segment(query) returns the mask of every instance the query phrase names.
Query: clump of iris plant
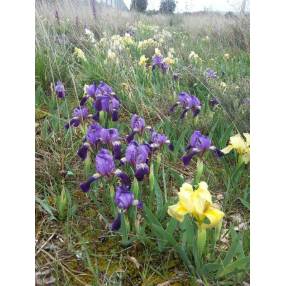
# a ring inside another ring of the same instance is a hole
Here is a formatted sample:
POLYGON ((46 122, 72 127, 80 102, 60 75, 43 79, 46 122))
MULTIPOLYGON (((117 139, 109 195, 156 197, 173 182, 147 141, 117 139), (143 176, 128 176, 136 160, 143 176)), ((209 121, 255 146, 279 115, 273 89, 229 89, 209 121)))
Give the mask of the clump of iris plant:
POLYGON ((112 88, 107 84, 101 81, 97 86, 95 82, 94 84, 88 85, 85 86, 85 93, 86 93, 81 100, 80 103, 81 106, 84 106, 90 97, 93 101, 93 106, 95 110, 95 114, 93 118, 94 120, 98 121, 99 119, 99 111, 103 111, 110 115, 112 119, 112 121, 117 121, 119 116, 120 102, 119 98, 117 97, 112 88))
POLYGON ((65 89, 63 83, 61 81, 57 81, 57 84, 55 86, 55 92, 58 98, 63 99, 65 96, 65 89))
POLYGON ((104 128, 98 123, 92 123, 88 128, 84 141, 82 145, 79 149, 78 152, 78 156, 84 161, 87 157, 88 150, 92 149, 93 145, 96 149, 99 145, 105 145, 113 150, 113 154, 115 159, 117 160, 121 158, 121 143, 120 141, 121 139, 119 135, 119 131, 115 128, 104 128))
POLYGON ((202 135, 200 131, 196 130, 192 135, 186 148, 186 153, 182 158, 182 160, 185 166, 189 164, 192 158, 197 155, 201 155, 202 156, 206 151, 210 150, 214 152, 217 157, 220 157, 224 154, 220 150, 213 145, 211 140, 208 136, 202 135))
POLYGON ((109 150, 102 148, 98 153, 95 158, 95 161, 96 173, 90 177, 87 181, 80 184, 80 188, 81 188, 83 192, 87 192, 90 190, 91 184, 97 180, 102 177, 110 178, 115 176, 119 178, 121 181, 122 185, 130 186, 131 182, 129 176, 125 173, 119 169, 116 169, 115 161, 113 156, 109 150))
POLYGON ((80 123, 89 118, 95 121, 99 121, 99 116, 101 111, 106 112, 111 117, 112 121, 117 121, 119 118, 120 100, 115 94, 110 86, 103 82, 100 82, 98 86, 94 83, 90 85, 86 85, 84 89, 85 90, 85 94, 80 101, 80 105, 74 109, 72 118, 69 123, 66 124, 65 127, 67 129, 72 126, 77 128, 80 124, 80 123), (95 114, 89 114, 89 110, 87 106, 87 103, 90 98, 92 100, 92 104, 95 110, 95 114))
POLYGON ((191 110, 194 117, 198 115, 201 109, 201 103, 199 99, 196 96, 188 94, 187 92, 180 92, 178 96, 178 100, 169 110, 171 113, 174 112, 175 108, 180 105, 183 109, 183 111, 180 116, 181 120, 182 119, 186 116, 187 112, 191 110))
POLYGON ((122 213, 126 212, 131 206, 137 206, 137 207, 142 209, 143 205, 142 201, 137 200, 134 198, 134 194, 131 190, 130 192, 130 187, 122 185, 116 188, 116 191, 114 200, 116 205, 118 209, 118 213, 111 225, 111 229, 112 231, 116 231, 120 229, 121 225, 121 219, 122 213))

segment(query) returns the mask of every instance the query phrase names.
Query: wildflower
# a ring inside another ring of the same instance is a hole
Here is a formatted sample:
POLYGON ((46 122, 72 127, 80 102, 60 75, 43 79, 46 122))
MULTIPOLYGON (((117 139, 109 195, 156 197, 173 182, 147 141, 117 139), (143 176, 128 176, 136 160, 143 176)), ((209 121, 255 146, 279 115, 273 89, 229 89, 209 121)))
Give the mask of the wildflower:
POLYGON ((140 208, 141 204, 138 200, 135 200, 134 197, 134 193, 130 191, 130 187, 126 186, 120 186, 116 188, 115 198, 115 202, 118 208, 126 210, 130 207, 133 206, 138 206, 138 204, 140 208))
POLYGON ((177 73, 173 73, 173 78, 176 82, 179 78, 179 74, 177 73))
POLYGON ((181 186, 179 194, 178 192, 179 202, 176 204, 168 207, 168 214, 172 217, 181 222, 184 220, 184 216, 188 214, 194 218, 199 228, 209 228, 214 227, 219 224, 224 216, 223 212, 213 206, 212 199, 210 192, 209 192, 207 183, 203 182, 200 182, 198 188, 194 191, 192 185, 185 183, 181 186), (205 223, 206 218, 210 223, 205 223))
POLYGON ((159 55, 155 54, 152 58, 152 69, 153 71, 156 67, 156 66, 160 68, 163 72, 167 72, 166 71, 169 67, 169 66, 164 60, 163 56, 161 55, 159 55))
POLYGON ((210 150, 214 152, 216 156, 220 157, 224 154, 214 146, 213 146, 210 138, 201 134, 201 132, 196 130, 192 135, 186 148, 187 153, 182 158, 184 165, 188 165, 193 157, 194 156, 199 154, 204 155, 205 151, 210 150))
POLYGON ((164 58, 164 62, 169 65, 171 65, 175 63, 175 60, 172 53, 169 52, 168 55, 168 57, 164 58))
POLYGON ((205 75, 206 79, 216 79, 217 77, 217 73, 213 70, 209 68, 207 70, 206 68, 205 75))
POLYGON ((91 146, 95 145, 100 142, 100 138, 101 132, 102 127, 97 123, 93 124, 91 124, 88 128, 87 133, 85 137, 84 142, 79 149, 77 153, 79 157, 83 160, 85 160, 87 157, 88 151, 90 150, 91 146))
POLYGON ((94 120, 98 120, 100 111, 104 111, 111 115, 113 121, 117 121, 119 116, 120 102, 110 86, 103 82, 99 82, 101 83, 97 86, 95 93, 94 104, 93 104, 96 111, 96 113, 93 118, 94 120))
POLYGON ((88 192, 90 188, 91 183, 92 183, 102 176, 109 176, 114 172, 115 168, 115 164, 113 158, 113 157, 107 149, 101 149, 101 151, 97 154, 95 159, 96 165, 96 169, 97 173, 92 176, 85 182, 79 185, 84 192, 88 192))
POLYGON ((234 149, 239 154, 240 158, 243 163, 248 164, 250 160, 250 134, 248 133, 243 133, 243 134, 245 138, 243 138, 240 134, 230 137, 228 146, 221 150, 222 153, 227 154, 232 150, 234 149))
POLYGON ((84 106, 87 101, 89 97, 93 97, 94 98, 96 90, 96 88, 97 88, 95 83, 94 83, 90 85, 85 85, 84 87, 84 91, 86 95, 83 96, 80 102, 80 106, 84 106))
POLYGON ((114 220, 111 225, 111 230, 114 231, 119 230, 121 226, 121 218, 122 212, 127 210, 132 206, 136 206, 141 209, 143 205, 141 201, 136 200, 135 201, 133 192, 130 191, 130 187, 120 185, 122 186, 120 186, 116 188, 115 199, 114 198, 115 203, 119 209, 118 215, 117 216, 114 220))
POLYGON ((161 52, 160 49, 156 48, 155 49, 155 55, 160 56, 161 56, 161 52))
POLYGON ((180 92, 178 96, 178 101, 170 108, 170 112, 173 112, 178 105, 180 105, 183 107, 183 111, 180 117, 182 120, 190 109, 191 110, 193 114, 194 117, 198 115, 201 109, 201 103, 199 99, 196 96, 188 94, 187 92, 180 92))
POLYGON ((112 146, 113 150, 113 154, 115 159, 120 159, 121 155, 121 144, 118 130, 114 128, 107 129, 103 128, 101 128, 100 133, 100 139, 102 143, 112 146))
POLYGON ((225 82, 221 82, 220 85, 220 87, 225 88, 227 87, 227 84, 225 82))
POLYGON ((213 108, 220 103, 219 102, 217 99, 218 98, 212 97, 209 101, 210 106, 213 108))
POLYGON ((65 90, 64 86, 61 81, 57 81, 57 84, 55 86, 55 91, 57 95, 57 97, 62 99, 63 98, 65 97, 65 90))
POLYGON ((81 60, 85 61, 87 60, 83 51, 79 48, 75 47, 74 51, 74 55, 80 59, 83 59, 81 60))
POLYGON ((124 37, 122 39, 123 44, 127 45, 131 45, 135 42, 134 41, 132 37, 129 33, 125 33, 124 37))
POLYGON ((85 33, 88 37, 91 42, 91 43, 95 43, 94 33, 90 30, 87 28, 85 28, 85 33))
POLYGON ((110 177, 114 175, 115 175, 120 178, 123 185, 130 185, 130 180, 127 174, 126 174, 120 170, 119 169, 115 170, 115 164, 114 159, 112 155, 109 150, 105 149, 101 149, 95 158, 96 172, 96 173, 92 176, 85 182, 80 184, 80 188, 81 188, 83 192, 88 192, 90 189, 91 184, 98 179, 102 177, 110 177))
POLYGON ((107 55, 108 59, 114 60, 115 58, 116 60, 116 54, 110 49, 109 48, 107 55))
POLYGON ((90 125, 87 131, 87 133, 85 137, 85 141, 80 148, 78 152, 78 155, 82 158, 80 159, 85 160, 87 156, 88 149, 93 145, 98 145, 96 144, 101 143, 113 148, 113 154, 115 159, 120 159, 121 157, 121 145, 119 133, 117 129, 113 128, 111 128, 107 129, 102 127, 97 123, 90 125))
POLYGON ((73 116, 69 123, 66 124, 65 127, 67 130, 70 126, 77 127, 78 127, 82 121, 86 120, 89 116, 89 111, 87 107, 84 107, 80 106, 75 108, 72 115, 74 115, 73 116))
POLYGON ((132 132, 128 135, 126 139, 129 144, 132 140, 133 140, 136 133, 142 134, 144 130, 145 126, 145 122, 144 118, 137 116, 139 115, 133 114, 131 118, 131 126, 132 132))
POLYGON ((191 51, 190 55, 189 53, 189 59, 190 59, 194 58, 195 60, 200 58, 198 54, 197 55, 194 51, 191 51))
POLYGON ((139 64, 140 65, 146 65, 146 63, 148 59, 148 58, 145 57, 145 55, 143 55, 140 57, 139 64))
POLYGON ((129 163, 135 168, 135 177, 136 177, 138 181, 142 181, 145 175, 149 173, 149 168, 147 164, 149 155, 150 149, 147 144, 140 144, 140 146, 137 142, 133 141, 126 147, 125 157, 121 159, 121 162, 124 163, 128 162, 129 163))
POLYGON ((224 59, 228 60, 230 58, 230 54, 226 53, 224 55, 224 59))
POLYGON ((158 149, 159 148, 165 144, 167 144, 170 150, 172 151, 174 150, 174 146, 173 145, 170 141, 166 135, 155 132, 157 131, 152 131, 151 135, 150 146, 152 150, 158 149))

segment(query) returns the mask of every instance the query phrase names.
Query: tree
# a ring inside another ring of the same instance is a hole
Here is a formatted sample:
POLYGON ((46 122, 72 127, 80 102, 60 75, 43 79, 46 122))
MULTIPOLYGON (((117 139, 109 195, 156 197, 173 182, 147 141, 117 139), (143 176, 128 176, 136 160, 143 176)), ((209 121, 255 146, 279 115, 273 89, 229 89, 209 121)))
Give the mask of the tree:
POLYGON ((135 10, 139 12, 144 12, 146 9, 148 5, 148 1, 146 0, 132 0, 131 6, 130 10, 135 10))
POLYGON ((170 14, 174 13, 176 6, 176 1, 174 0, 162 0, 160 6, 160 11, 161 13, 170 14))

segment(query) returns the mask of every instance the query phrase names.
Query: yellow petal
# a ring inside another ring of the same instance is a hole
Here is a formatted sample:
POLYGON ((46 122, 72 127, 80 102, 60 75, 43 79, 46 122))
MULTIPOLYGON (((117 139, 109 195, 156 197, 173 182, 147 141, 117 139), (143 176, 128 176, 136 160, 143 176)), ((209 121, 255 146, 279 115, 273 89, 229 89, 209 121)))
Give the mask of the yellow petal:
POLYGON ((236 149, 237 152, 241 154, 242 153, 244 153, 247 147, 246 141, 243 138, 240 134, 237 134, 237 135, 230 137, 230 145, 232 145, 234 149, 236 149))
POLYGON ((206 182, 200 182, 199 185, 198 189, 195 191, 198 192, 201 200, 204 200, 210 204, 212 204, 212 200, 210 192, 208 190, 208 186, 206 182))
POLYGON ((180 189, 180 192, 178 193, 179 199, 180 204, 187 210, 190 212, 191 212, 193 203, 192 202, 192 198, 191 193, 192 195, 193 191, 192 185, 188 184, 189 183, 184 183, 180 189))
POLYGON ((198 189, 194 191, 191 195, 191 203, 192 201, 191 207, 191 211, 192 213, 199 221, 204 219, 204 213, 205 211, 212 203, 211 195, 209 191, 208 190, 208 186, 205 182, 201 182, 199 185, 198 189))
POLYGON ((233 146, 232 145, 228 145, 228 146, 221 150, 221 152, 225 153, 223 154, 228 154, 233 148, 233 146))
POLYGON ((179 203, 177 203, 177 204, 169 206, 168 209, 168 214, 172 217, 181 222, 183 222, 184 218, 184 214, 185 215, 188 213, 186 209, 179 203))
POLYGON ((209 224, 204 224, 200 225, 205 228, 210 228, 215 226, 219 224, 222 219, 224 215, 224 213, 218 209, 217 209, 213 207, 209 207, 204 213, 204 215, 208 218, 210 222, 209 224))
POLYGON ((246 139, 246 143, 249 148, 250 145, 250 134, 248 133, 243 133, 243 134, 246 139))

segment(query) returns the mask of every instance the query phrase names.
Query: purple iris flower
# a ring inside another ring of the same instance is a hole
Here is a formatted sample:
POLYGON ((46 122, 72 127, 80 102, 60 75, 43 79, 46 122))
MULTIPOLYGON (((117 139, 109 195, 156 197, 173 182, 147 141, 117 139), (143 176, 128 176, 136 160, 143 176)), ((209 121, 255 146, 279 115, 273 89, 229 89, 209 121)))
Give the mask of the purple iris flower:
POLYGON ((87 107, 79 106, 74 109, 72 116, 73 116, 69 123, 66 124, 65 127, 67 130, 70 126, 77 127, 78 127, 82 121, 86 120, 89 116, 89 111, 87 107))
POLYGON ((120 106, 120 102, 118 98, 113 94, 112 96, 110 95, 100 95, 96 96, 96 98, 94 102, 94 107, 97 113, 96 116, 96 118, 94 117, 95 120, 97 120, 99 113, 99 111, 104 111, 111 115, 113 121, 117 121, 118 119, 118 114, 120 106))
POLYGON ((217 73, 213 70, 209 68, 207 70, 206 68, 205 75, 206 79, 216 79, 217 77, 217 73))
POLYGON ((79 149, 77 153, 79 157, 83 160, 85 160, 87 157, 88 152, 91 147, 91 145, 95 145, 100 142, 101 137, 101 133, 102 127, 97 123, 93 124, 91 124, 88 128, 85 138, 84 142, 79 149))
POLYGON ((182 120, 185 116, 186 114, 190 109, 192 112, 194 117, 198 115, 201 109, 201 103, 199 99, 196 96, 188 94, 187 92, 180 92, 178 96, 178 101, 170 108, 170 112, 173 112, 178 105, 181 105, 183 109, 183 111, 180 117, 182 120))
POLYGON ((179 80, 179 74, 177 73, 173 73, 173 78, 175 81, 179 80))
POLYGON ((129 144, 132 140, 133 140, 136 133, 138 133, 142 134, 145 128, 145 122, 144 118, 140 117, 136 114, 133 114, 131 120, 131 126, 132 132, 128 135, 126 139, 129 144))
POLYGON ((121 213, 119 212, 117 216, 114 220, 111 225, 111 229, 112 231, 116 231, 120 229, 121 225, 121 213))
POLYGON ((156 67, 156 66, 162 70, 164 72, 166 72, 169 67, 169 65, 167 63, 166 64, 162 55, 154 55, 152 58, 152 67, 153 71, 156 67))
POLYGON ((80 106, 84 106, 87 101, 89 98, 90 97, 94 98, 96 90, 96 84, 94 83, 92 84, 87 86, 85 90, 87 94, 88 95, 83 96, 83 97, 80 102, 80 106))
POLYGON ((214 152, 216 156, 220 157, 224 154, 223 153, 213 145, 210 138, 204 135, 202 135, 200 131, 196 130, 192 135, 186 148, 187 153, 182 158, 184 165, 188 165, 193 157, 194 156, 198 154, 199 154, 203 155, 205 151, 210 150, 214 152))
POLYGON ((134 193, 130 191, 128 187, 126 186, 120 186, 116 188, 115 198, 115 202, 118 208, 127 210, 130 206, 132 206, 134 199, 134 193))
POLYGON ((111 113, 112 121, 118 121, 119 114, 118 116, 118 114, 120 106, 120 102, 117 98, 113 96, 109 101, 109 109, 108 111, 110 115, 111 113))
POLYGON ((149 173, 149 167, 147 164, 150 151, 149 145, 145 144, 140 144, 140 146, 137 142, 133 141, 127 146, 125 154, 125 158, 121 158, 121 162, 125 163, 126 162, 130 163, 135 169, 135 175, 138 180, 138 181, 142 181, 145 175, 149 173))
POLYGON ((217 99, 218 98, 212 97, 209 101, 210 106, 213 108, 220 103, 219 102, 217 99))
POLYGON ((111 87, 107 84, 101 81, 100 81, 99 85, 97 87, 95 92, 96 96, 105 95, 111 95, 112 91, 113 93, 112 87, 111 87))
POLYGON ((86 88, 86 92, 89 97, 94 97, 96 93, 97 88, 95 83, 92 84, 87 86, 86 88))
POLYGON ((121 226, 121 212, 126 210, 130 208, 132 206, 137 206, 138 208, 142 208, 144 204, 140 201, 134 199, 134 194, 130 190, 130 186, 121 186, 123 185, 116 187, 115 200, 114 198, 115 203, 120 210, 117 216, 114 220, 111 225, 111 230, 114 231, 119 230, 121 226))
POLYGON ((55 86, 55 91, 57 95, 57 97, 62 99, 63 98, 65 97, 65 90, 64 86, 61 81, 57 81, 57 84, 55 86))
POLYGON ((113 128, 108 129, 102 128, 100 132, 100 138, 101 142, 105 144, 112 145, 113 149, 113 154, 115 159, 117 160, 121 158, 121 145, 119 133, 117 129, 113 128))
POLYGON ((94 123, 89 126, 87 131, 86 138, 87 142, 88 142, 92 145, 94 145, 98 143, 100 141, 101 137, 101 132, 102 128, 98 123, 94 123))
POLYGON ((172 151, 174 150, 174 146, 173 145, 170 141, 166 135, 158 133, 159 132, 153 131, 152 130, 151 136, 151 140, 150 147, 154 150, 159 148, 165 144, 168 144, 169 149, 172 151))
POLYGON ((105 149, 101 149, 99 153, 97 154, 95 159, 96 167, 96 171, 102 176, 110 176, 115 170, 115 166, 114 159, 112 155, 109 150, 105 149))
POLYGON ((96 169, 97 173, 92 176, 85 182, 80 184, 81 189, 85 192, 89 192, 91 184, 99 178, 103 176, 111 176, 115 170, 115 165, 113 157, 111 153, 106 149, 101 149, 99 153, 97 154, 95 159, 96 169))

